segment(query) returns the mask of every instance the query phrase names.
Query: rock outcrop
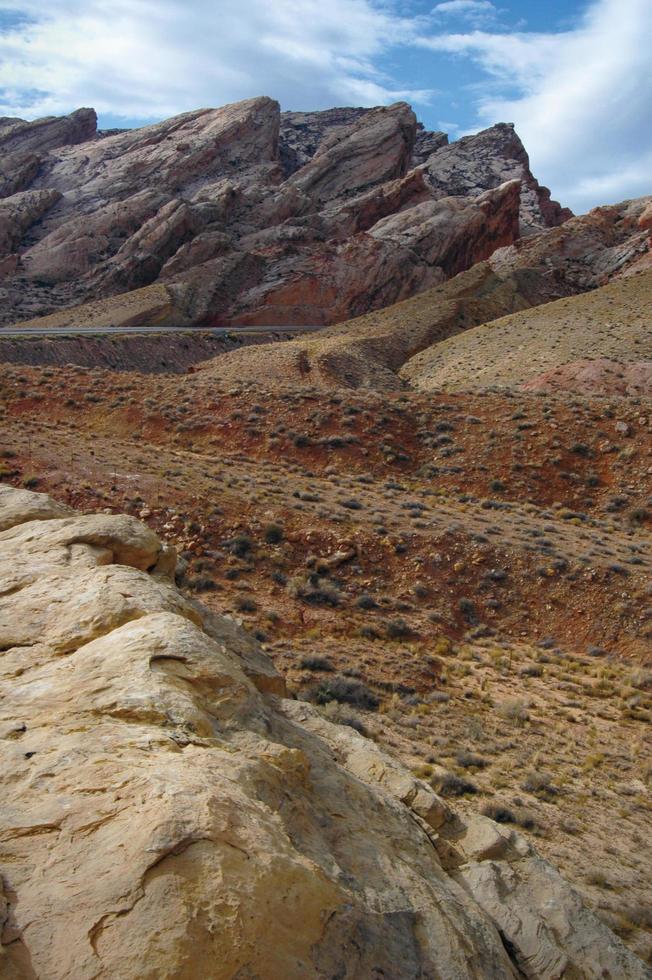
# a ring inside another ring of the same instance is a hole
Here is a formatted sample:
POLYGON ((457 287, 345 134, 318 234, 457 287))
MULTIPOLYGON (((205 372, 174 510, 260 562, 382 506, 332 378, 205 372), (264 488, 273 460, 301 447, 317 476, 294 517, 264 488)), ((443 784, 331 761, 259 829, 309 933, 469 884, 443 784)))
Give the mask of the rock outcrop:
MULTIPOLYGON (((140 129, 98 134, 93 110, 81 110, 61 120, 7 120, 0 127, 1 180, 3 244, 1 322, 13 323, 155 285, 169 285, 181 299, 176 315, 188 324, 328 324, 387 305, 426 288, 515 241, 519 234, 559 224, 569 213, 552 204, 529 170, 527 155, 512 127, 497 127, 449 146, 446 134, 425 132, 406 103, 371 109, 343 108, 311 113, 281 113, 276 101, 257 98, 216 109, 201 109, 140 129), (486 227, 478 217, 492 200, 504 211, 487 213, 486 227), (447 237, 456 238, 454 260, 449 252, 447 237), (499 189, 512 182, 512 191, 506 196, 499 189)), ((69 321, 84 315, 72 309, 69 321)))
POLYGON ((97 129, 97 118, 94 109, 82 108, 65 117, 49 117, 30 122, 17 118, 5 117, 0 119, 0 198, 7 197, 27 187, 37 176, 42 167, 47 166, 50 152, 60 148, 89 141, 95 136, 97 129))
POLYGON ((543 228, 557 226, 572 217, 572 212, 551 199, 549 189, 539 185, 530 170, 528 155, 512 124, 500 123, 473 136, 468 136, 438 150, 425 161, 427 180, 435 192, 443 196, 476 196, 498 184, 514 179, 521 181, 520 232, 525 236, 539 231, 543 228))
POLYGON ((39 190, 20 192, 0 200, 0 258, 14 251, 23 239, 26 232, 51 208, 60 200, 62 195, 56 190, 39 190))
POLYGON ((352 729, 333 725, 309 704, 285 699, 283 681, 255 643, 233 621, 210 614, 174 587, 175 553, 134 518, 110 514, 80 515, 44 496, 0 488, 0 646, 3 664, 0 741, 3 746, 0 915, 0 974, 13 980, 158 977, 193 978, 371 978, 596 978, 643 980, 647 971, 519 834, 479 817, 462 820, 425 784, 352 729))

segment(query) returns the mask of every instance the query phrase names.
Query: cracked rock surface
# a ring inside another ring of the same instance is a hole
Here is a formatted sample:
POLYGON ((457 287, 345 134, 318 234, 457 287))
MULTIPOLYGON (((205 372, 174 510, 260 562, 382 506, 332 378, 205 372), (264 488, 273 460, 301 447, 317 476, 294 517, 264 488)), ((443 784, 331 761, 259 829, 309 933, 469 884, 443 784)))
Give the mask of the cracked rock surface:
POLYGON ((481 817, 461 819, 427 786, 356 731, 329 723, 311 705, 285 699, 283 681, 254 641, 232 620, 213 616, 174 586, 175 554, 133 518, 105 514, 82 516, 40 494, 0 487, 0 604, 2 792, 3 820, 0 835, 0 976, 13 980, 130 978, 381 978, 644 978, 646 967, 587 909, 569 886, 518 834, 481 817))

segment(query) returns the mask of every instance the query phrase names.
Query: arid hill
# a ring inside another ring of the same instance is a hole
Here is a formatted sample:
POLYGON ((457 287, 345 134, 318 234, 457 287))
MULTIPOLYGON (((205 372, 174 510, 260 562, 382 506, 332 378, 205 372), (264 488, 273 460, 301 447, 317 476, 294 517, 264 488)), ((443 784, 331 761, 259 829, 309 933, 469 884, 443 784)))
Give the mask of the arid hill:
POLYGON ((640 395, 652 396, 652 274, 651 270, 617 280, 586 294, 565 298, 512 314, 466 331, 428 348, 405 363, 399 374, 410 386, 424 391, 486 388, 493 385, 521 386, 537 389, 564 388, 592 393, 640 395))
POLYGON ((534 362, 533 376, 549 367, 586 355, 610 357, 619 350, 625 361, 645 359, 649 338, 649 273, 628 276, 648 254, 648 230, 640 224, 650 198, 598 210, 570 220, 563 225, 495 252, 489 261, 479 263, 445 283, 402 302, 286 344, 276 344, 235 352, 206 364, 205 373, 220 382, 244 380, 315 385, 400 389, 409 385, 420 386, 419 367, 437 361, 440 350, 466 350, 478 337, 476 360, 459 361, 460 376, 473 383, 480 364, 490 384, 497 380, 510 344, 509 325, 533 318, 532 335, 547 352, 534 362), (590 324, 593 308, 615 321, 606 328, 604 348, 590 324), (547 310, 564 341, 548 352, 547 310), (602 290, 572 299, 559 299, 588 291, 616 276, 621 277, 603 296, 602 290), (505 331, 481 326, 513 313, 505 331), (558 326, 559 311, 574 310, 567 331, 558 326), (484 345, 484 337, 495 337, 495 347, 484 345))

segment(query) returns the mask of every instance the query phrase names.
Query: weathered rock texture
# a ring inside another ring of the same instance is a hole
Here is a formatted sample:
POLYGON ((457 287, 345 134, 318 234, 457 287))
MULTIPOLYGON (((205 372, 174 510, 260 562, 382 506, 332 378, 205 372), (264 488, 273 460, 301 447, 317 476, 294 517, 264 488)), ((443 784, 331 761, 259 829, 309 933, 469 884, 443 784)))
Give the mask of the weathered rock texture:
POLYGON ((13 980, 130 978, 360 978, 582 978, 643 979, 647 971, 520 836, 481 817, 461 821, 431 790, 358 733, 329 723, 310 705, 283 699, 283 681, 256 645, 234 622, 212 616, 174 588, 174 553, 132 517, 79 514, 43 496, 2 487, 0 497, 0 645, 3 661, 0 742, 3 746, 0 917, 0 974, 13 980))
POLYGON ((549 189, 539 185, 530 170, 528 156, 512 124, 500 123, 474 136, 468 136, 443 148, 426 160, 426 178, 430 186, 440 195, 474 196, 512 178, 521 181, 521 203, 520 207, 521 233, 527 235, 539 231, 544 227, 553 227, 561 224, 572 216, 572 212, 551 200, 549 189))
MULTIPOLYGON (((425 132, 406 103, 373 109, 336 109, 312 113, 282 113, 272 99, 258 98, 216 109, 197 110, 142 129, 97 135, 93 110, 81 110, 61 120, 0 120, 0 196, 5 197, 0 215, 0 272, 1 322, 14 323, 93 300, 114 297, 154 285, 168 287, 175 301, 165 322, 191 324, 328 324, 384 306, 433 285, 516 240, 520 233, 557 225, 570 214, 552 202, 530 173, 527 155, 512 126, 498 126, 449 146, 445 134, 425 132)), ((95 314, 98 323, 120 322, 121 299, 95 314)), ((151 321, 160 322, 160 307, 154 306, 151 321)), ((67 315, 70 322, 86 314, 76 311, 67 315)))

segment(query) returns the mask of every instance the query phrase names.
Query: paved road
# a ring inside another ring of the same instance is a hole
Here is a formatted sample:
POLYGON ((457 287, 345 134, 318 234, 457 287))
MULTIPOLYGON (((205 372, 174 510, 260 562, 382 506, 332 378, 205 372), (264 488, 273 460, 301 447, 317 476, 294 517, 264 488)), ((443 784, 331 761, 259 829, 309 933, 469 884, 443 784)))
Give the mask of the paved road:
POLYGON ((156 326, 126 327, 73 327, 61 328, 40 328, 36 327, 16 328, 0 328, 0 338, 84 336, 121 335, 166 334, 174 333, 205 334, 216 337, 226 336, 269 334, 303 333, 316 331, 323 328, 319 326, 260 326, 204 328, 192 327, 156 326))

